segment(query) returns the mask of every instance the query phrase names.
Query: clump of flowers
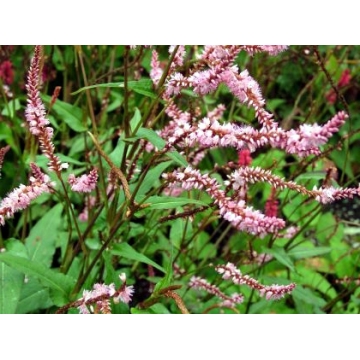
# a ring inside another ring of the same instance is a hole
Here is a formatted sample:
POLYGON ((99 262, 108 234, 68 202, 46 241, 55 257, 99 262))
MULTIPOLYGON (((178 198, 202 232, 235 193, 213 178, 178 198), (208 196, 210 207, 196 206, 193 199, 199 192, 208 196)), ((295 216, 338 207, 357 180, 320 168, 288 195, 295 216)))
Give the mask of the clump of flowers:
POLYGON ((98 177, 98 173, 96 167, 89 172, 89 174, 85 174, 78 178, 73 174, 69 174, 68 181, 71 186, 71 189, 76 192, 90 192, 95 189, 98 177))
POLYGON ((84 290, 83 295, 80 299, 65 306, 57 311, 57 313, 63 313, 72 308, 77 308, 80 314, 88 314, 92 313, 103 314, 111 314, 111 299, 116 304, 122 302, 127 304, 131 301, 134 291, 134 286, 126 286, 126 276, 123 272, 119 277, 122 283, 119 289, 116 289, 114 282, 109 285, 99 283, 95 283, 92 290, 84 290))
POLYGON ((15 212, 22 210, 26 208, 30 205, 30 202, 39 196, 43 193, 51 192, 52 188, 57 184, 53 183, 47 174, 42 173, 39 167, 36 164, 32 163, 30 165, 32 173, 32 176, 30 176, 28 185, 24 185, 22 184, 17 188, 12 191, 1 201, 0 206, 0 225, 5 225, 5 218, 9 218, 13 216, 15 212))
MULTIPOLYGON (((148 276, 150 297, 139 303, 139 309, 146 309, 165 298, 172 298, 182 313, 189 313, 181 293, 174 292, 183 286, 171 283, 173 272, 167 272, 164 280, 155 285, 158 274, 155 269, 164 272, 173 267, 176 280, 180 281, 194 273, 187 286, 214 296, 216 307, 229 308, 236 312, 245 299, 239 292, 228 294, 221 283, 230 281, 237 286, 245 285, 267 300, 278 300, 292 293, 296 285, 291 279, 291 272, 287 285, 266 285, 249 275, 244 275, 234 264, 245 258, 243 265, 256 268, 271 267, 278 259, 274 243, 286 244, 282 250, 290 252, 295 239, 302 229, 282 208, 293 195, 318 206, 360 195, 360 186, 340 187, 329 181, 315 184, 302 182, 283 168, 277 169, 278 159, 265 166, 258 160, 267 151, 301 162, 307 169, 323 156, 330 138, 349 120, 348 111, 337 111, 325 118, 313 118, 312 122, 287 127, 269 109, 260 84, 248 69, 240 68, 239 54, 275 56, 286 50, 287 46, 250 46, 232 45, 197 47, 188 52, 186 46, 169 46, 169 61, 162 61, 164 52, 151 51, 150 69, 142 65, 142 50, 132 59, 132 47, 125 47, 123 64, 108 73, 109 78, 119 71, 124 71, 120 91, 124 91, 120 107, 121 120, 102 133, 120 98, 111 104, 112 109, 106 108, 112 100, 111 86, 105 91, 97 89, 91 83, 72 95, 86 90, 92 128, 86 134, 83 126, 62 138, 63 149, 86 149, 86 154, 76 153, 76 164, 86 164, 88 171, 78 176, 69 171, 66 184, 62 177, 63 170, 69 167, 55 150, 54 133, 39 90, 44 79, 43 48, 36 45, 27 78, 27 104, 25 112, 25 127, 30 135, 29 148, 33 151, 38 144, 47 162, 47 168, 62 187, 55 191, 55 182, 34 163, 30 164, 31 173, 27 185, 19 185, 0 201, 0 226, 17 212, 28 207, 33 200, 44 193, 56 192, 57 198, 63 203, 67 220, 63 222, 61 231, 67 231, 66 243, 61 245, 62 256, 60 270, 65 277, 76 261, 82 262, 76 283, 68 297, 69 303, 58 310, 61 314, 73 307, 83 314, 96 313, 111 314, 112 304, 122 302, 129 305, 135 291, 134 286, 126 286, 126 275, 120 274, 121 287, 101 283, 101 278, 134 261, 131 268, 134 273, 145 263, 152 266, 148 276), (198 275, 196 266, 202 268, 215 261, 215 271, 222 276, 217 285, 198 275), (168 238, 174 242, 174 264, 160 264, 151 257, 167 251, 168 238), (93 112, 89 90, 102 97, 100 115, 93 112), (227 234, 236 237, 240 231, 240 255, 231 249, 233 237, 228 241, 227 234), (227 98, 216 104, 218 94, 235 99, 229 108, 227 98), (84 289, 90 276, 97 280, 96 284, 84 289), (264 187, 271 192, 268 197, 258 196, 264 187), (151 79, 139 79, 143 70, 151 79), (237 107, 250 116, 238 116, 237 107), (88 165, 88 159, 99 163, 88 165), (78 196, 70 191, 86 194, 78 196), (144 98, 137 103, 137 96, 144 98)), ((13 81, 10 63, 1 63, 0 76, 7 85, 13 81)), ((50 103, 49 109, 57 113, 60 90, 57 86, 50 103)), ((347 86, 351 74, 344 72, 339 82, 339 87, 347 86)), ((9 146, 0 147, 0 172, 4 158, 9 146)), ((85 72, 82 55, 79 50, 79 63, 85 72)), ((25 239, 28 228, 21 232, 25 239)))

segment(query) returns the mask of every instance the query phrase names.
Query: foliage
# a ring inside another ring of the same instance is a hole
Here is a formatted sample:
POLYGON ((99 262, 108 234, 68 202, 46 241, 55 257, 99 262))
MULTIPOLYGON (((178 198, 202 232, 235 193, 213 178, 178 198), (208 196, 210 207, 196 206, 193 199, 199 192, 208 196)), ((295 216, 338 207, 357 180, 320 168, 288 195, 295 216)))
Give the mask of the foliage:
POLYGON ((358 104, 359 48, 355 46, 281 47, 261 46, 227 47, 174 46, 170 47, 86 46, 21 46, 0 46, 0 167, 1 171, 0 238, 0 313, 98 313, 359 313, 359 255, 358 194, 360 109, 358 104))

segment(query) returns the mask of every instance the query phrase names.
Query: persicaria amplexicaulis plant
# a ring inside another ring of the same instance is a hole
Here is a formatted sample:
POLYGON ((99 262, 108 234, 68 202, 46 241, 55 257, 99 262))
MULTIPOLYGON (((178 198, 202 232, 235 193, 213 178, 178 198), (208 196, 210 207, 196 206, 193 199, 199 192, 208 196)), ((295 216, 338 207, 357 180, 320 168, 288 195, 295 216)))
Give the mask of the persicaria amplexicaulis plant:
MULTIPOLYGON (((273 103, 268 104, 263 94, 264 74, 245 67, 258 57, 275 65, 276 57, 286 56, 287 46, 231 46, 120 47, 107 57, 105 48, 91 54, 92 48, 70 48, 76 58, 77 80, 61 91, 57 82, 52 94, 42 94, 57 75, 43 77, 44 70, 52 67, 47 48, 36 46, 30 62, 25 87, 27 102, 23 112, 21 129, 25 145, 19 140, 0 145, 0 168, 9 179, 6 156, 24 154, 24 181, 14 178, 15 186, 4 195, 0 204, 0 224, 3 231, 0 260, 18 276, 18 297, 14 300, 13 311, 19 311, 22 297, 29 290, 25 278, 47 293, 47 299, 29 312, 45 308, 52 312, 108 313, 165 311, 184 313, 218 311, 247 312, 255 303, 278 304, 287 300, 294 308, 309 292, 295 265, 311 252, 311 257, 330 253, 331 248, 306 238, 305 232, 313 228, 325 205, 359 196, 360 186, 339 186, 332 175, 338 163, 328 166, 331 150, 341 151, 342 141, 334 142, 338 137, 349 138, 343 131, 350 120, 348 106, 341 106, 342 110, 314 111, 295 120, 290 115, 283 120, 273 103), (99 64, 101 56, 119 63, 107 70, 99 64), (106 73, 95 72, 91 60, 106 73), (317 171, 322 175, 316 178, 305 175, 317 171), (44 252, 44 259, 36 255, 39 249, 44 252), (121 285, 116 284, 120 275, 121 285)), ((342 99, 339 89, 331 89, 336 95, 330 100, 323 94, 324 103, 342 99)), ((343 70, 339 84, 340 89, 350 82, 343 70)), ((10 72, 4 70, 1 76, 9 86, 10 72)), ((64 59, 56 48, 54 59, 64 59)))

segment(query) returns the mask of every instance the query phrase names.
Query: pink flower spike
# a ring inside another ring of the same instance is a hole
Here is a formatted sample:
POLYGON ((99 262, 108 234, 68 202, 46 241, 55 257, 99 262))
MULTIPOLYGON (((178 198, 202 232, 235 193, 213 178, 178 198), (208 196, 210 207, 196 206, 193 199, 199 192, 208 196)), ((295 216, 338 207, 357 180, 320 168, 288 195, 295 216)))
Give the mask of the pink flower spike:
POLYGON ((78 192, 90 192, 95 189, 98 177, 97 169, 95 168, 87 175, 85 174, 78 178, 76 178, 74 174, 70 174, 68 178, 68 181, 71 186, 71 190, 78 192))
POLYGON ((257 290, 261 296, 265 296, 266 300, 276 300, 281 298, 292 291, 296 287, 295 282, 288 285, 279 285, 275 284, 270 286, 266 286, 260 283, 256 280, 252 278, 248 275, 243 275, 232 263, 228 263, 225 265, 220 265, 215 267, 215 270, 220 274, 222 274, 223 279, 231 279, 234 284, 241 285, 246 285, 251 288, 257 290))
POLYGON ((30 184, 26 186, 22 184, 17 188, 12 191, 8 196, 3 199, 0 204, 0 225, 5 225, 5 218, 9 218, 13 216, 15 212, 22 210, 26 208, 30 205, 31 201, 35 199, 45 192, 51 192, 51 188, 56 185, 50 179, 48 175, 43 174, 38 166, 32 163, 30 166, 32 171, 32 175, 29 180, 30 184))
POLYGON ((150 77, 154 84, 156 86, 161 78, 163 71, 161 68, 160 63, 158 59, 158 54, 156 50, 153 50, 152 54, 151 65, 150 77))
MULTIPOLYGON (((186 54, 185 47, 184 45, 180 45, 176 53, 172 63, 171 66, 170 71, 173 71, 175 68, 183 65, 184 58, 186 54)), ((175 48, 175 46, 173 45, 169 47, 169 54, 171 55, 173 52, 175 48)))
POLYGON ((287 49, 288 46, 278 45, 243 45, 245 46, 241 46, 241 49, 246 51, 249 55, 253 55, 256 53, 263 52, 267 52, 268 54, 273 56, 287 49))
POLYGON ((48 169, 55 172, 59 177, 61 170, 67 165, 61 163, 59 157, 54 154, 55 147, 52 141, 53 129, 47 125, 51 124, 46 117, 46 113, 44 105, 41 99, 38 87, 39 87, 40 76, 39 76, 42 57, 42 46, 36 46, 34 54, 28 74, 26 86, 27 94, 27 106, 25 112, 25 117, 28 123, 30 132, 36 137, 38 138, 41 150, 45 156, 49 159, 48 169))
POLYGON ((194 189, 206 189, 207 193, 211 196, 219 208, 219 212, 222 217, 230 222, 239 230, 247 232, 251 234, 262 236, 269 233, 275 233, 286 225, 282 219, 272 217, 268 217, 251 207, 248 207, 244 201, 234 201, 225 196, 225 192, 219 188, 220 186, 215 179, 211 178, 206 174, 202 175, 199 170, 195 170, 188 166, 183 172, 177 171, 175 170, 173 173, 163 174, 163 178, 167 179, 168 183, 177 186, 177 184, 181 185, 183 189, 187 190, 194 189))
POLYGON ((235 293, 230 296, 230 297, 224 294, 217 286, 213 285, 212 285, 206 280, 199 277, 193 276, 190 280, 189 285, 191 288, 204 290, 208 293, 216 296, 223 301, 219 304, 224 307, 235 307, 237 303, 238 304, 243 302, 245 300, 244 299, 243 295, 235 293))

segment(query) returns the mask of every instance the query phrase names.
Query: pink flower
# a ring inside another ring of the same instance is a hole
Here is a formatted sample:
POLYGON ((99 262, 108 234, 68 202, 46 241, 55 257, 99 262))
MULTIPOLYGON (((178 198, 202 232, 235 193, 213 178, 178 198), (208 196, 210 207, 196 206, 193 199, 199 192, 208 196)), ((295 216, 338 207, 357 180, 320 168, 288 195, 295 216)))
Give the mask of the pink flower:
POLYGON ((155 85, 157 85, 163 73, 163 71, 161 68, 160 63, 158 59, 158 54, 156 50, 153 50, 152 54, 151 65, 150 77, 155 85))
POLYGON ((273 256, 269 254, 265 253, 257 254, 255 252, 255 255, 253 259, 254 262, 260 265, 264 264, 264 263, 268 262, 273 259, 273 256))
POLYGON ((134 293, 134 287, 132 286, 126 286, 116 295, 118 296, 114 297, 114 301, 115 303, 119 303, 120 301, 126 304, 128 304, 131 300, 134 293))
POLYGON ((98 177, 97 169, 95 168, 91 170, 89 174, 85 174, 78 178, 76 178, 74 174, 70 174, 68 178, 68 181, 71 186, 71 190, 78 192, 90 192, 95 189, 98 177))
POLYGON ((84 290, 83 295, 80 299, 72 303, 72 307, 77 307, 81 314, 97 313, 110 314, 111 312, 111 304, 110 299, 112 298, 115 303, 123 302, 127 304, 131 301, 134 290, 134 286, 126 286, 126 276, 123 272, 119 277, 122 283, 122 284, 117 291, 113 282, 110 285, 95 283, 92 290, 84 290))
POLYGON ((214 199, 214 203, 218 205, 220 215, 231 223, 239 230, 258 235, 264 235, 268 233, 274 233, 285 226, 285 222, 281 219, 268 217, 251 207, 248 207, 244 200, 236 201, 232 200, 226 196, 224 191, 220 189, 220 186, 214 178, 210 178, 207 174, 202 175, 199 170, 195 170, 188 166, 183 172, 175 170, 173 173, 164 174, 163 177, 167 180, 169 184, 173 184, 176 186, 181 185, 183 189, 187 190, 194 189, 204 190, 214 199))
POLYGON ((30 205, 31 201, 35 199, 45 192, 50 192, 52 187, 55 186, 55 183, 51 182, 49 176, 42 173, 39 167, 33 163, 30 163, 32 174, 29 180, 30 184, 26 186, 22 184, 17 188, 10 193, 1 201, 0 206, 0 225, 5 225, 5 218, 9 218, 13 216, 15 212, 22 210, 26 208, 30 205))
POLYGON ((250 54, 251 55, 252 55, 259 52, 267 52, 268 54, 273 56, 287 49, 287 46, 279 45, 245 45, 240 47, 244 50, 250 54))
MULTIPOLYGON (((170 71, 173 71, 175 68, 183 65, 184 58, 186 54, 185 47, 184 45, 180 45, 178 48, 172 63, 171 66, 170 71)), ((170 46, 168 51, 170 55, 172 54, 175 48, 175 46, 173 45, 171 46, 170 46)))
POLYGON ((212 69, 199 72, 195 72, 189 79, 190 84, 194 87, 194 92, 200 95, 205 95, 216 90, 221 80, 220 76, 221 70, 217 69, 212 69))

